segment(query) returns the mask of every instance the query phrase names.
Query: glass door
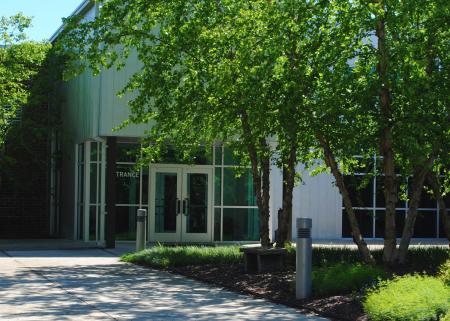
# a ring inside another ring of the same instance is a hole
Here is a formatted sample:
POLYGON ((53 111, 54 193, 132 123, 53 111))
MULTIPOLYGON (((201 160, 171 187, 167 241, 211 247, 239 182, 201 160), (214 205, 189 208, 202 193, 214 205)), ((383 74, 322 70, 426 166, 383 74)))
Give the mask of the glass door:
POLYGON ((182 233, 181 237, 184 242, 211 242, 212 210, 212 170, 208 168, 203 169, 193 167, 195 168, 185 168, 183 171, 183 176, 182 227, 182 233))
POLYGON ((150 241, 157 242, 208 242, 212 241, 212 235, 211 231, 212 223, 212 187, 213 182, 212 169, 208 168, 200 168, 189 166, 152 165, 150 171, 151 175, 150 180, 150 194, 149 231, 150 241))
POLYGON ((150 241, 173 242, 180 242, 181 226, 181 168, 173 167, 152 167, 150 181, 151 182, 150 197, 151 202, 149 215, 150 241))

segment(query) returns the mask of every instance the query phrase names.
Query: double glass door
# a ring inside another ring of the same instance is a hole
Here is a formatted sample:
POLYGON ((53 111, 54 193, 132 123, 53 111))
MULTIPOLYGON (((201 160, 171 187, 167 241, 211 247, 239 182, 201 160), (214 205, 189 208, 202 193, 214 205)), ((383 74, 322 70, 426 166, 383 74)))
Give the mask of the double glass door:
POLYGON ((212 169, 200 167, 157 165, 152 165, 150 172, 150 186, 149 235, 150 241, 173 242, 210 242, 212 238, 211 228, 212 224, 212 169))

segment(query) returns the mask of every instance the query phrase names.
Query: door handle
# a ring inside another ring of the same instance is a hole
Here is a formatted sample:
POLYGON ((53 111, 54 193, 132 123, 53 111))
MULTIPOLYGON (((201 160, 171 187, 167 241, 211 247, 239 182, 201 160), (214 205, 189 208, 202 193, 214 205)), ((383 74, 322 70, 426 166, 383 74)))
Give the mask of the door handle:
POLYGON ((180 206, 181 208, 180 204, 181 206, 180 201, 181 203, 180 199, 177 198, 176 201, 176 215, 179 215, 180 213, 180 206))
POLYGON ((187 210, 188 208, 188 198, 185 198, 183 201, 183 214, 187 216, 188 214, 187 210))

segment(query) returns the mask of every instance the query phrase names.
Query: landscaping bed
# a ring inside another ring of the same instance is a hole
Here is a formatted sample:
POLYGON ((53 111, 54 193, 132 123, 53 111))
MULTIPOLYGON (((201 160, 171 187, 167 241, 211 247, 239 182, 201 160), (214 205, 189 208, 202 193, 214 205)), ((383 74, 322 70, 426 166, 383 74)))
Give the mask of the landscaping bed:
MULTIPOLYGON (((395 288, 395 275, 405 275, 413 280, 399 280, 404 283, 417 282, 411 274, 419 272, 423 274, 435 276, 440 273, 440 278, 443 282, 448 284, 448 271, 450 264, 442 265, 450 257, 448 249, 432 247, 413 248, 410 252, 410 263, 406 266, 393 269, 380 266, 368 266, 361 263, 357 251, 347 248, 313 248, 313 297, 307 300, 295 300, 295 250, 288 247, 285 270, 276 272, 253 274, 245 274, 242 254, 237 246, 221 247, 204 247, 188 246, 172 247, 158 246, 148 250, 123 256, 122 260, 155 268, 161 269, 232 290, 297 308, 301 312, 312 312, 336 320, 355 320, 360 321, 369 319, 364 311, 363 304, 367 302, 368 293, 372 293, 372 301, 383 300, 386 290, 375 291, 378 285, 387 283, 381 280, 389 280, 394 278, 394 282, 387 287, 389 291, 402 291, 395 288), (439 265, 444 269, 439 272, 439 265)), ((376 304, 365 304, 366 311, 370 311, 373 317, 377 312, 369 308, 380 305, 376 304)), ((374 256, 379 260, 381 256, 381 251, 374 251, 374 256)), ((442 314, 441 306, 437 313, 442 314)), ((414 292, 410 295, 414 299, 414 292)), ((401 320, 393 318, 391 320, 401 320)))
POLYGON ((170 272, 183 275, 187 277, 223 287, 230 290, 252 295, 259 298, 263 298, 274 302, 297 308, 302 312, 314 312, 320 315, 339 320, 367 320, 364 314, 361 303, 356 295, 352 294, 329 296, 307 300, 295 300, 295 270, 289 269, 284 271, 256 274, 243 274, 244 265, 242 263, 226 264, 221 264, 193 265, 167 268, 170 272))

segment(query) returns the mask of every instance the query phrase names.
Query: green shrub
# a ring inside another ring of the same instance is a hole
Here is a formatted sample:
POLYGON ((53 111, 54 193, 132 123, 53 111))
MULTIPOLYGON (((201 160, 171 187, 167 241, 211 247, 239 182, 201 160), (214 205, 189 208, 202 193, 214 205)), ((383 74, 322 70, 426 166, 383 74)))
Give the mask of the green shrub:
MULTIPOLYGON (((410 246, 408 254, 408 265, 411 271, 427 271, 436 272, 436 268, 450 258, 450 251, 446 248, 435 246, 410 246)), ((313 262, 313 266, 318 267, 330 266, 342 263, 362 263, 362 258, 356 247, 342 246, 314 246, 312 256, 313 262)), ((287 258, 287 264, 291 266, 295 266, 295 246, 287 246, 288 253, 287 258)), ((378 263, 382 263, 382 249, 376 249, 371 251, 372 254, 378 263)))
POLYGON ((397 277, 391 280, 381 282, 378 286, 368 291, 363 304, 364 309, 370 320, 377 321, 423 321, 438 320, 439 316, 447 312, 449 307, 450 289, 439 279, 427 276, 416 275, 397 277))
POLYGON ((338 294, 348 293, 374 284, 380 278, 385 278, 385 273, 380 267, 365 265, 359 263, 355 264, 348 264, 340 263, 333 266, 321 268, 313 271, 312 276, 313 293, 318 296, 338 294))
POLYGON ((450 286, 450 259, 448 260, 440 266, 438 275, 441 280, 449 286, 450 286))
POLYGON ((234 263, 242 261, 242 253, 239 252, 239 246, 221 246, 217 247, 195 246, 178 246, 174 247, 160 246, 156 246, 140 252, 127 254, 122 256, 120 260, 127 262, 140 264, 155 267, 162 268, 213 263, 234 263))
POLYGON ((449 310, 446 315, 441 318, 440 321, 450 321, 450 310, 449 310))

